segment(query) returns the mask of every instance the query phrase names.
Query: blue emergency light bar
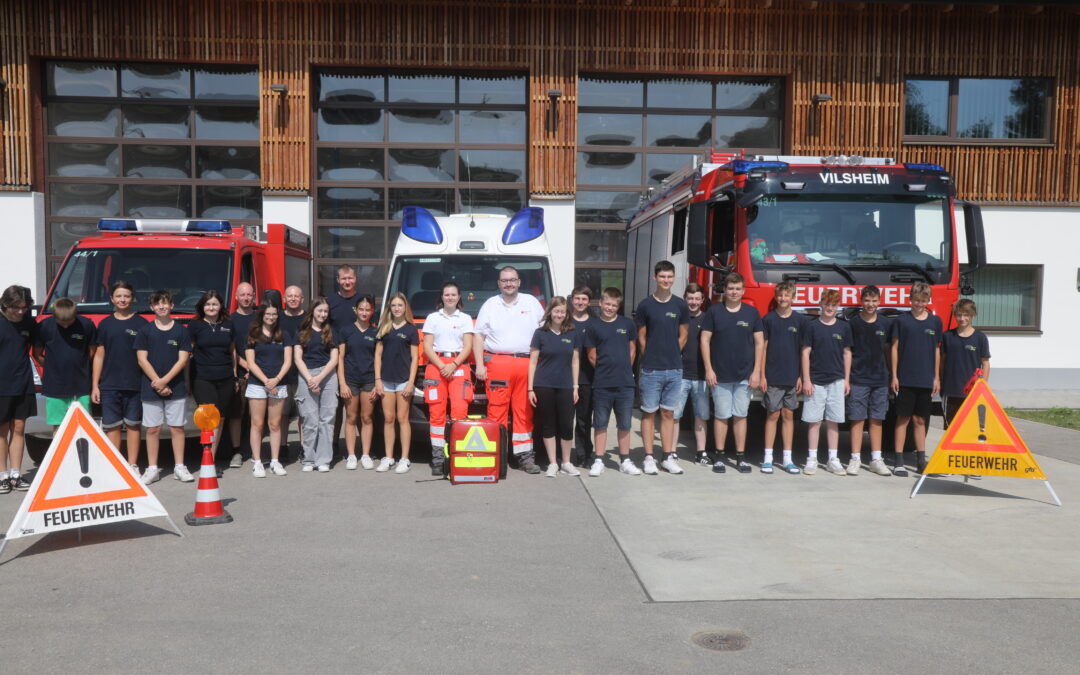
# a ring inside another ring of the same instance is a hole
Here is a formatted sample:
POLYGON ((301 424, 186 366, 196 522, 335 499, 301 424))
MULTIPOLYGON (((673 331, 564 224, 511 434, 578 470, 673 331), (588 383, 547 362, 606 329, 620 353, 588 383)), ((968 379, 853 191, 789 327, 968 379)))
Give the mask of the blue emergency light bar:
POLYGON ((733 160, 727 164, 734 173, 747 173, 754 170, 777 171, 785 170, 789 168, 788 162, 774 161, 761 161, 733 160))
POLYGON ((98 223, 98 230, 104 232, 134 232, 138 231, 136 220, 132 219, 100 219, 98 223))
POLYGON ((192 220, 187 222, 186 231, 194 233, 231 233, 232 227, 230 221, 216 220, 192 220))
POLYGON ((507 245, 518 244, 534 240, 544 234, 543 213, 543 208, 537 207, 527 207, 520 210, 511 217, 504 230, 502 237, 502 244, 507 245))
POLYGON ((443 232, 433 215, 427 210, 421 207, 413 206, 405 206, 403 210, 401 232, 411 239, 424 243, 439 244, 443 243, 443 232))
POLYGON ((931 163, 905 163, 904 165, 906 169, 920 171, 930 171, 940 173, 945 173, 946 171, 942 166, 931 163))
POLYGON ((97 229, 101 232, 131 232, 154 233, 186 233, 213 234, 227 234, 232 232, 232 227, 230 221, 218 220, 187 220, 153 219, 148 220, 105 218, 99 220, 97 229))

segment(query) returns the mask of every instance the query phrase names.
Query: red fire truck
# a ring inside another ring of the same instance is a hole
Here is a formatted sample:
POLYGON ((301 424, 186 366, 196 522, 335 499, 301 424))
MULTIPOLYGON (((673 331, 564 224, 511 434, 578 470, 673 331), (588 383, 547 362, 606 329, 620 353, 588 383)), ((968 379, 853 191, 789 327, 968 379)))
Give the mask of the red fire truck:
POLYGON ((696 163, 671 176, 657 194, 634 214, 629 223, 625 283, 626 307, 631 309, 652 290, 652 264, 667 258, 677 266, 676 293, 688 282, 697 282, 707 289, 714 302, 721 301, 721 280, 732 270, 746 278, 745 301, 763 314, 771 308, 776 283, 789 280, 797 285, 795 309, 814 312, 824 288, 840 289, 843 305, 853 313, 861 287, 872 283, 882 289, 881 312, 894 315, 909 306, 908 291, 912 282, 925 281, 933 287, 932 309, 949 329, 952 324, 951 308, 967 284, 964 275, 985 264, 985 246, 979 206, 955 202, 955 184, 942 166, 922 163, 898 163, 891 158, 775 156, 753 156, 713 153, 705 163, 696 163), (961 266, 954 209, 963 208, 967 263, 961 266))

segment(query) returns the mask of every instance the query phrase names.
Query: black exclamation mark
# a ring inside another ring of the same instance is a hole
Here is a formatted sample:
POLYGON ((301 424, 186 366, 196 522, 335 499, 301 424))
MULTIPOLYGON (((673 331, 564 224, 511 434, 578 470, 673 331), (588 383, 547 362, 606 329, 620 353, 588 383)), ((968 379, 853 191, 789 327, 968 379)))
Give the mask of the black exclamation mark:
POLYGON ((92 479, 87 475, 88 471, 89 457, 89 442, 84 438, 79 438, 76 442, 76 449, 81 471, 84 475, 80 480, 80 485, 84 488, 89 488, 92 484, 92 479))
POLYGON ((978 437, 978 441, 984 443, 987 441, 987 437, 985 433, 986 429, 986 406, 982 404, 977 406, 977 411, 980 433, 978 437))

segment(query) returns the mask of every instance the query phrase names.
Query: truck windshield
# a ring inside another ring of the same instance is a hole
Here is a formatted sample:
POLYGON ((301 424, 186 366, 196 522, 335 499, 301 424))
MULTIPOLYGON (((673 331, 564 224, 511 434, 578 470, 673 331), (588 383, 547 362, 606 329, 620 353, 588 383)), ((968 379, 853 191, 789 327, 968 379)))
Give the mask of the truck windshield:
POLYGON ((408 298, 415 317, 421 318, 434 311, 439 300, 442 284, 453 280, 460 286, 464 311, 475 318, 481 306, 486 300, 499 292, 497 280, 499 272, 505 266, 513 266, 518 270, 521 278, 520 292, 532 295, 545 304, 552 294, 551 274, 546 260, 540 258, 505 256, 463 255, 449 257, 417 256, 401 257, 396 260, 391 275, 387 296, 401 291, 408 298))
POLYGON ((832 268, 847 276, 857 275, 857 270, 868 268, 912 273, 938 284, 950 269, 952 238, 948 199, 935 196, 910 196, 854 195, 839 197, 835 195, 768 195, 747 209, 747 236, 754 269, 798 268, 819 269, 832 268))
POLYGON ((149 312, 148 303, 150 295, 157 290, 168 290, 172 295, 176 314, 192 314, 199 298, 206 290, 215 289, 226 298, 230 298, 229 283, 231 276, 231 252, 218 250, 123 248, 96 248, 73 251, 62 268, 45 312, 51 314, 51 302, 60 297, 68 297, 77 302, 80 312, 105 314, 112 311, 108 290, 115 281, 125 280, 135 288, 134 310, 138 312, 149 312))

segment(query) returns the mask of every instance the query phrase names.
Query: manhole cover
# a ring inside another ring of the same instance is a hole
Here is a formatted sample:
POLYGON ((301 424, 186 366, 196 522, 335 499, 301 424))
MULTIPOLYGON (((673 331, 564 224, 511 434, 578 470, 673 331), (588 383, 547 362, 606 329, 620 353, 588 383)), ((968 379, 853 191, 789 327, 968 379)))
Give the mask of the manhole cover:
POLYGON ((692 636, 691 641, 697 645, 710 650, 719 651, 737 651, 746 648, 750 643, 750 638, 744 634, 738 631, 716 631, 714 632, 701 632, 692 636))

